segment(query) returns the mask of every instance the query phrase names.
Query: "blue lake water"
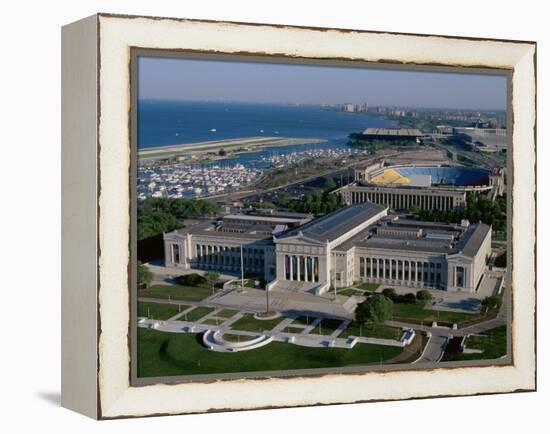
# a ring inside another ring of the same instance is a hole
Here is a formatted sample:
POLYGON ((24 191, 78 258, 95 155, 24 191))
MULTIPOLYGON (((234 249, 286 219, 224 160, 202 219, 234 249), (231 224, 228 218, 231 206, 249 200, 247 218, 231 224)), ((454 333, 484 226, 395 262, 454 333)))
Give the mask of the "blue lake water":
POLYGON ((327 110, 319 106, 212 102, 194 102, 184 101, 174 102, 145 100, 138 103, 138 148, 144 148, 227 139, 257 136, 307 137, 325 139, 326 143, 306 145, 294 145, 281 147, 265 148, 261 151, 244 154, 223 161, 223 165, 239 163, 249 166, 260 167, 265 166, 257 160, 274 153, 281 154, 314 149, 347 147, 347 138, 350 133, 361 131, 369 127, 391 127, 392 123, 382 118, 366 115, 327 110))

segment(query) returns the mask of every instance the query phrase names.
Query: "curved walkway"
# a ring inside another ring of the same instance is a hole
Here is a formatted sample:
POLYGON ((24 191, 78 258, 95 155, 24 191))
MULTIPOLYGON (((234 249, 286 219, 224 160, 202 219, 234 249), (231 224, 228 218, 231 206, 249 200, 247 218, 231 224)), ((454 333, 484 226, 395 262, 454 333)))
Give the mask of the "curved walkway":
POLYGON ((223 335, 221 331, 207 330, 203 336, 203 343, 209 350, 220 352, 231 352, 246 351, 262 347, 273 341, 273 337, 271 336, 261 335, 255 338, 246 341, 236 342, 227 341, 223 339, 223 335))

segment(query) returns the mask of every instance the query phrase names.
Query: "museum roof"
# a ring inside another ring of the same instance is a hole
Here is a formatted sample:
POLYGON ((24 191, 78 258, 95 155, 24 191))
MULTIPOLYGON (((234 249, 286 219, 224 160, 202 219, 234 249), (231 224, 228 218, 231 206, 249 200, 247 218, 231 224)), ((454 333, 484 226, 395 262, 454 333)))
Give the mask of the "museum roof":
POLYGON ((489 225, 480 222, 479 224, 471 225, 463 238, 463 245, 460 246, 462 253, 467 256, 474 256, 477 252, 481 246, 491 228, 489 225))
POLYGON ((374 217, 386 209, 385 207, 368 202, 342 208, 287 232, 279 238, 282 239, 295 236, 301 233, 305 237, 321 242, 332 242, 355 228, 366 221, 374 217))
POLYGON ((402 219, 392 216, 382 219, 376 223, 369 226, 354 236, 335 247, 335 251, 347 251, 353 247, 372 249, 394 250, 429 253, 434 254, 462 254, 471 258, 478 252, 490 229, 488 225, 481 223, 470 225, 466 228, 455 224, 436 223, 424 222, 406 219, 402 219), (412 237, 401 231, 404 226, 412 228, 422 229, 422 236, 412 237), (398 229, 391 233, 384 231, 376 232, 378 228, 398 229), (447 233, 453 237, 445 238, 440 238, 432 236, 447 233))
POLYGON ((174 233, 181 235, 196 235, 220 237, 246 240, 255 239, 253 240, 272 239, 272 236, 286 231, 290 228, 298 227, 311 219, 311 215, 307 214, 287 212, 263 212, 256 216, 255 213, 236 213, 223 215, 214 219, 198 223, 174 231, 174 233))

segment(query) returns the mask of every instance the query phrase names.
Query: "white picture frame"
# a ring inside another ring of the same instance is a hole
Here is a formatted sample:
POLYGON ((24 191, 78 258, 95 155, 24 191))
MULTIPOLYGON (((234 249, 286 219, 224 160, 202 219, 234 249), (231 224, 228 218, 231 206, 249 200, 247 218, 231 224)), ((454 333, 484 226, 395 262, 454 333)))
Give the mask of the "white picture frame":
POLYGON ((92 418, 101 419, 248 409, 528 391, 536 389, 535 307, 536 301, 535 262, 536 227, 535 176, 536 78, 535 74, 536 44, 528 41, 513 41, 251 24, 98 14, 63 27, 62 40, 62 161, 63 165, 62 316, 62 405, 92 418), (353 61, 384 65, 431 69, 462 68, 507 70, 510 74, 513 118, 510 234, 513 251, 509 264, 512 293, 512 364, 382 372, 327 373, 322 375, 261 379, 231 379, 163 384, 133 385, 131 379, 130 311, 131 255, 130 241, 131 207, 130 193, 131 147, 131 57, 133 48, 224 55, 285 57, 297 61, 353 61))

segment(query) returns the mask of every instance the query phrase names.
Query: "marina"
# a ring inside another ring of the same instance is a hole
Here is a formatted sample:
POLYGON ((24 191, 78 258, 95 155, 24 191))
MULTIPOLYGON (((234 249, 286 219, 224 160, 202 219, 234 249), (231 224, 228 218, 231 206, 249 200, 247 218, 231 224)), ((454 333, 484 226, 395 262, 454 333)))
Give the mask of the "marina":
POLYGON ((138 170, 138 199, 143 200, 149 197, 184 198, 203 197, 237 191, 252 186, 259 180, 266 169, 278 169, 293 165, 297 165, 311 159, 329 159, 345 161, 352 155, 364 155, 365 151, 349 147, 313 148, 290 152, 264 151, 251 154, 244 154, 234 158, 213 163, 197 164, 180 163, 158 166, 140 166, 138 170))

